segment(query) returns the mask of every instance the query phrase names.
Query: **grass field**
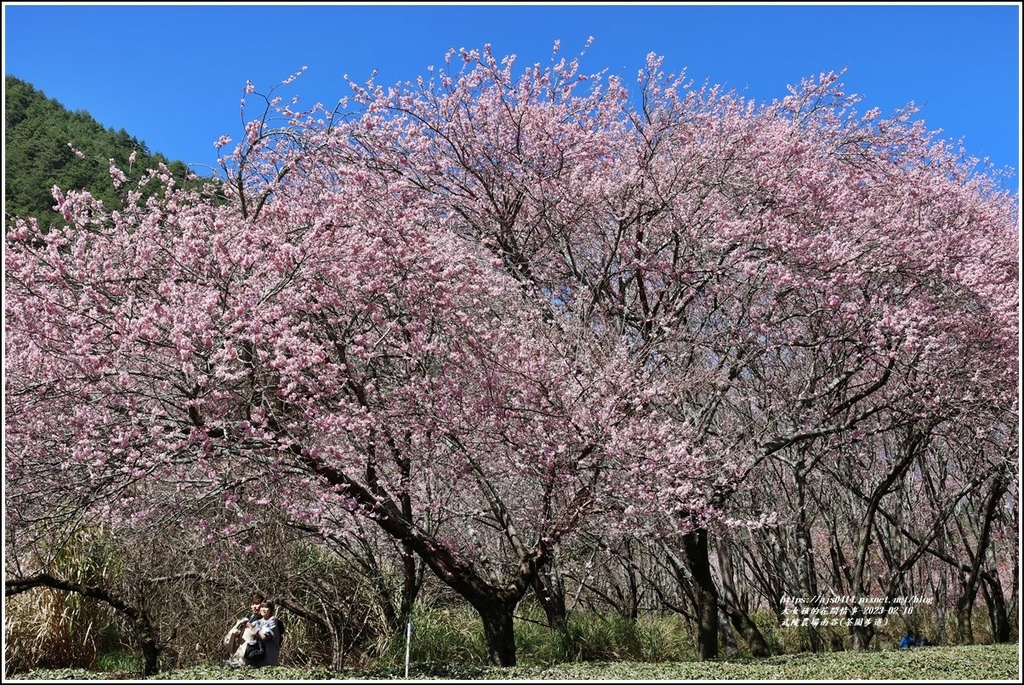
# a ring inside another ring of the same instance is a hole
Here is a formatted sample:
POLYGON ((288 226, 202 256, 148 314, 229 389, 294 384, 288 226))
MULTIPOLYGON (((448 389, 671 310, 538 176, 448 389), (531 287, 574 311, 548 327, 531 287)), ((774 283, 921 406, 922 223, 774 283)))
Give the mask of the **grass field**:
MULTIPOLYGON (((903 651, 897 650, 787 655, 758 660, 749 659, 662 663, 616 662, 581 662, 542 667, 488 668, 419 663, 410 664, 408 680, 472 681, 477 680, 565 681, 682 680, 758 680, 762 681, 881 680, 998 681, 1019 682, 1021 661, 1019 644, 957 647, 932 647, 903 651)), ((267 680, 278 681, 338 680, 373 681, 406 679, 404 669, 352 670, 335 673, 323 669, 311 670, 282 667, 259 669, 200 668, 162 673, 148 680, 267 680)), ((34 671, 14 678, 21 680, 132 680, 142 678, 124 673, 96 672, 69 670, 34 671)))

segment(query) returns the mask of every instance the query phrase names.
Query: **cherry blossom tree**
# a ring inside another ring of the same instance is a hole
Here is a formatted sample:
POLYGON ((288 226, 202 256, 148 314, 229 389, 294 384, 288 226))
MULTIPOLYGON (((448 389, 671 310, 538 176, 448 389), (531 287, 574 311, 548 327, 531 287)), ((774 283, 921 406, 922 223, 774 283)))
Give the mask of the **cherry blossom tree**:
MULTIPOLYGON (((665 73, 654 55, 640 71, 634 92, 617 78, 581 74, 578 58, 516 71, 514 56, 500 61, 487 50, 452 52, 426 78, 389 88, 351 82, 352 97, 307 110, 247 85, 245 103, 263 102, 238 145, 223 157, 223 185, 203 191, 178 189, 164 169, 143 181, 164 186, 145 200, 133 189, 122 211, 109 211, 85 193, 54 191, 67 224, 45 232, 22 220, 7 237, 8 495, 16 510, 16 545, 33 546, 48 522, 89 521, 138 526, 173 507, 213 543, 228 542, 282 503, 291 521, 327 536, 368 520, 418 558, 480 613, 492 663, 514 665, 513 611, 528 589, 536 590, 553 626, 565 623, 560 542, 607 528, 666 545, 692 578, 701 659, 717 656, 719 611, 745 625, 713 576, 713 528, 769 525, 778 512, 743 510, 738 494, 772 477, 768 462, 784 463, 794 479, 802 587, 815 577, 805 505, 810 473, 834 459, 876 467, 879 445, 893 445, 868 509, 869 518, 944 422, 966 422, 983 432, 1016 416, 1017 202, 905 110, 885 119, 875 110, 860 115, 833 73, 805 81, 784 99, 763 105, 665 73), (212 500, 223 508, 214 520, 198 505, 212 500), (253 494, 253 480, 269 482, 271 491, 253 494), (55 500, 65 516, 45 513, 55 500)), ((868 565, 866 532, 854 563, 868 565)))
POLYGON ((216 496, 235 517, 208 532, 211 540, 230 538, 282 504, 291 518, 324 527, 345 522, 342 512, 367 517, 415 553, 480 612, 494 663, 513 664, 512 613, 552 542, 573 528, 607 477, 603 462, 617 446, 608 433, 633 418, 620 404, 641 402, 653 386, 636 387, 630 361, 616 345, 594 345, 567 321, 554 328, 532 313, 537 306, 481 251, 449 231, 420 191, 367 177, 357 169, 332 187, 315 214, 299 201, 312 191, 300 175, 279 178, 268 203, 218 202, 174 191, 144 207, 110 215, 83 193, 58 197, 70 225, 42 234, 23 224, 8 259, 10 392, 10 497, 35 486, 18 475, 59 460, 63 473, 40 497, 40 510, 55 495, 73 502, 76 517, 132 525, 160 515, 169 488, 181 515, 203 529, 213 523, 191 509, 216 496), (272 488, 253 491, 251 481, 264 479, 272 488))

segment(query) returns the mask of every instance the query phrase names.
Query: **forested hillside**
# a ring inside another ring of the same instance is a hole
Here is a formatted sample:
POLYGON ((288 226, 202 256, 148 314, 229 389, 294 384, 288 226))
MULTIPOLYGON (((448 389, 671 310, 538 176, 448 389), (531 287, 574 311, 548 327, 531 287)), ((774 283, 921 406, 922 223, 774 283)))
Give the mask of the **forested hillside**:
POLYGON ((111 159, 133 182, 140 178, 144 170, 166 164, 176 178, 184 179, 187 173, 186 165, 179 161, 170 162, 163 154, 151 152, 146 145, 123 129, 106 128, 85 111, 72 111, 34 86, 11 75, 5 77, 5 223, 12 216, 32 216, 47 224, 60 219, 52 209, 55 203, 51 191, 54 184, 62 189, 86 189, 108 207, 120 206, 120 200, 110 178, 111 159))

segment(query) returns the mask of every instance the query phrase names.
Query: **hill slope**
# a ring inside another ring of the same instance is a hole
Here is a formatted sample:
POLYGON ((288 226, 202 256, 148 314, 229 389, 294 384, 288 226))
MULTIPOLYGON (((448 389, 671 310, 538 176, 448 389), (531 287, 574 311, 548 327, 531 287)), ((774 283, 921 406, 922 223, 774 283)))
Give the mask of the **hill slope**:
POLYGON ((161 163, 167 165, 176 178, 185 179, 188 171, 185 164, 179 161, 169 161, 164 155, 151 152, 144 143, 122 129, 106 128, 85 111, 71 111, 30 84, 8 74, 5 79, 5 160, 4 175, 5 224, 14 216, 36 217, 44 226, 59 221, 60 217, 53 211, 52 187, 57 184, 62 190, 85 189, 113 209, 121 205, 109 178, 110 159, 133 181, 137 180, 145 169, 157 167, 161 163), (128 162, 133 151, 137 154, 133 163, 128 162))

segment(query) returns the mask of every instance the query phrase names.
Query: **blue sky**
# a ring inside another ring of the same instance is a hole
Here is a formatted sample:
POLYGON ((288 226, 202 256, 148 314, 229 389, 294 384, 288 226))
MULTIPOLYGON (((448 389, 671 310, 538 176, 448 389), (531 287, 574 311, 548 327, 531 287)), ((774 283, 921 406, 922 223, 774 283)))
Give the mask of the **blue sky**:
POLYGON ((156 152, 192 164, 201 174, 216 162, 215 140, 224 134, 240 138, 239 102, 247 78, 262 92, 304 66, 309 67, 286 94, 300 94, 302 104, 334 103, 348 92, 343 73, 362 83, 376 69, 378 83, 389 85, 424 74, 429 65, 440 65, 447 48, 479 48, 490 42, 496 55, 516 54, 518 66, 549 61, 554 40, 561 40, 561 56, 576 56, 591 35, 595 40, 582 62, 584 72, 608 71, 633 79, 649 51, 664 55, 666 71, 685 71, 695 81, 721 84, 761 103, 784 97, 787 85, 829 71, 845 69, 846 92, 862 94, 861 112, 878 105, 886 114, 912 101, 925 108, 917 117, 950 140, 962 140, 970 154, 990 158, 998 166, 1020 170, 1020 7, 1015 3, 854 4, 538 3, 261 3, 239 4, 176 3, 127 5, 31 3, 4 3, 4 71, 30 83, 71 110, 85 110, 105 126, 125 130, 156 152))

